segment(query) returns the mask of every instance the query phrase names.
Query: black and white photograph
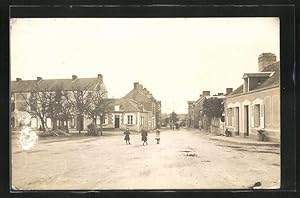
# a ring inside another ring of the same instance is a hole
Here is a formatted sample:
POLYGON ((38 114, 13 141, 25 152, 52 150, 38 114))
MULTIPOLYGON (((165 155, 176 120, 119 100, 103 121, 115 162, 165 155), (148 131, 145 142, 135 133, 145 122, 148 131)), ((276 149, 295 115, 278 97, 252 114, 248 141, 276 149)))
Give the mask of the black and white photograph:
POLYGON ((279 189, 281 185, 281 148, 280 67, 280 17, 177 17, 172 18, 9 18, 10 52, 10 96, 11 190, 91 190, 208 189, 279 189))

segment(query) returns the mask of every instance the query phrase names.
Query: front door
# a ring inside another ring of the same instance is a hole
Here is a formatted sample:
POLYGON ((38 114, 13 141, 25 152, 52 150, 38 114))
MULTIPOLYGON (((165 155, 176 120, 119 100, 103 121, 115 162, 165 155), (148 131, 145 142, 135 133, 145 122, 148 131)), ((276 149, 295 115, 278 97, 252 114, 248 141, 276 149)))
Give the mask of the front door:
POLYGON ((247 105, 245 106, 244 107, 244 130, 245 136, 249 136, 249 106, 247 105))
POLYGON ((115 115, 115 120, 114 118, 115 122, 114 121, 115 124, 115 128, 119 128, 119 126, 120 122, 119 124, 120 120, 119 115, 115 115))
POLYGON ((235 125, 237 135, 239 136, 239 107, 236 107, 235 110, 235 124, 236 126, 235 125))

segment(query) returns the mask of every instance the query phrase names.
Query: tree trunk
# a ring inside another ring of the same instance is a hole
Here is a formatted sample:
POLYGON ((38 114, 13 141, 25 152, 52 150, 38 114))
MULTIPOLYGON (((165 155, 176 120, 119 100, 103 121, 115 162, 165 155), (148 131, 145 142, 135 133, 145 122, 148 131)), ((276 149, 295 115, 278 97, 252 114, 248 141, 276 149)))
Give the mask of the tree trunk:
POLYGON ((40 119, 42 123, 42 128, 43 132, 46 132, 45 123, 44 118, 43 120, 40 116, 40 119))
POLYGON ((67 133, 69 133, 68 123, 68 119, 66 119, 66 128, 65 128, 67 133))
POLYGON ((81 133, 81 121, 83 118, 82 114, 81 116, 80 114, 77 118, 77 125, 79 133, 80 135, 81 133))
POLYGON ((52 120, 52 130, 57 130, 57 120, 58 119, 54 118, 50 120, 52 120))
POLYGON ((103 133, 102 124, 102 119, 101 117, 100 126, 100 134, 102 137, 103 133))

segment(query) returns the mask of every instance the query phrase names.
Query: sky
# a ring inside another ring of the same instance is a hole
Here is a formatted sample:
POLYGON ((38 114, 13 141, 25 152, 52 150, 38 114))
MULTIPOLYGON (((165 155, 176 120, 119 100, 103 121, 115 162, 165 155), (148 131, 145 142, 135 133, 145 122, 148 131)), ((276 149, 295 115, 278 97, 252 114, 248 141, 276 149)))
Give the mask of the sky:
POLYGON ((71 78, 75 73, 78 77, 93 78, 102 73, 104 82, 107 88, 109 97, 119 98, 125 96, 133 87, 133 82, 138 82, 148 89, 156 99, 162 101, 162 112, 167 113, 174 111, 178 113, 187 113, 187 101, 195 101, 203 91, 209 91, 213 94, 225 93, 226 88, 236 88, 242 84, 242 75, 247 72, 258 72, 258 57, 261 53, 268 52, 274 53, 279 61, 279 18, 260 18, 254 17, 252 18, 20 18, 10 19, 10 48, 11 80, 18 78, 25 80, 32 80, 39 76, 45 79, 59 79, 71 78))

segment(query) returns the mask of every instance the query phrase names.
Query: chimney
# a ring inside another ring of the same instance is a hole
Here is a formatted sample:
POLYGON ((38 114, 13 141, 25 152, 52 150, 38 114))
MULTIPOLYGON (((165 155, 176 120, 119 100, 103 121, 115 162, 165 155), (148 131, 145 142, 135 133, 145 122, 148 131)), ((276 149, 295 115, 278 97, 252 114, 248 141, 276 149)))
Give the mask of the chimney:
POLYGON ((134 82, 134 89, 137 89, 139 85, 139 83, 138 82, 134 82))
POLYGON ((226 95, 230 94, 233 90, 233 88, 226 88, 226 95))
POLYGON ((101 82, 103 82, 103 75, 101 74, 96 75, 98 76, 98 80, 101 82))
POLYGON ((218 97, 219 96, 223 95, 223 93, 218 93, 218 97))
POLYGON ((205 96, 210 96, 210 91, 203 91, 202 95, 205 96))
POLYGON ((202 94, 200 94, 200 99, 202 96, 202 94))
POLYGON ((42 77, 37 77, 37 81, 41 81, 42 79, 42 77))
POLYGON ((259 72, 261 72, 268 66, 276 62, 276 55, 272 53, 261 53, 263 54, 259 55, 258 60, 259 72))
POLYGON ((73 81, 77 79, 77 75, 72 75, 72 79, 73 81))
POLYGON ((16 78, 17 83, 18 82, 22 80, 21 78, 16 78))

